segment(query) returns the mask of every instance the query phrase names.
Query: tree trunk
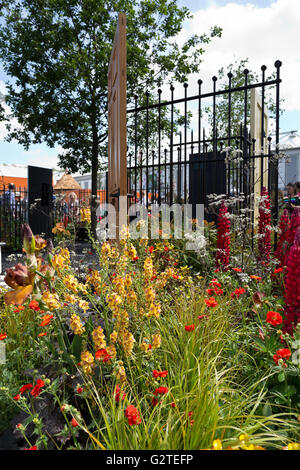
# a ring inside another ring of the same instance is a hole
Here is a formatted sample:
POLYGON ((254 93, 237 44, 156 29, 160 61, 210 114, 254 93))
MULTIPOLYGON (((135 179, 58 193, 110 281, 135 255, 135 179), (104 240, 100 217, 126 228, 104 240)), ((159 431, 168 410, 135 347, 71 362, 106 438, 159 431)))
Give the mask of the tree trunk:
POLYGON ((91 229, 94 239, 96 239, 97 213, 96 215, 97 205, 97 191, 98 169, 98 134, 96 124, 94 121, 92 128, 93 137, 92 154, 92 169, 91 174, 92 186, 91 190, 92 194, 91 203, 91 229))

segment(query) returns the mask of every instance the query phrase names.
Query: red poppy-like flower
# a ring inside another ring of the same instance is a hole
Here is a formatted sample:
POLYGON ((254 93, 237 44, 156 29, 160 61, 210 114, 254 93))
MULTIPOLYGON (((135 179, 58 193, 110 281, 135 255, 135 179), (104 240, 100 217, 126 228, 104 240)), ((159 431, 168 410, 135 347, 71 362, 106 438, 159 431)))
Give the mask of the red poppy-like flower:
POLYGON ((49 324, 51 321, 53 317, 53 315, 47 314, 42 317, 42 321, 40 325, 41 327, 49 325, 49 324))
POLYGON ((209 316, 204 314, 203 315, 199 315, 198 318, 199 320, 203 320, 201 319, 205 318, 209 316))
POLYGON ((162 386, 155 389, 154 394, 155 396, 160 395, 164 395, 168 393, 168 388, 163 386, 162 386))
POLYGON ((20 391, 20 394, 26 393, 25 392, 33 387, 34 386, 30 383, 24 385, 20 388, 19 393, 20 391))
POLYGON ((33 389, 32 388, 31 395, 34 397, 38 397, 41 391, 41 390, 45 385, 44 381, 42 379, 38 379, 36 384, 33 389))
POLYGON ((283 320, 281 315, 277 312, 273 311, 269 311, 267 314, 266 318, 266 322, 273 326, 276 326, 281 324, 283 320))
POLYGON ((213 288, 210 288, 206 289, 207 296, 208 295, 213 296, 211 295, 215 294, 215 289, 213 288))
POLYGON ((287 348, 282 348, 284 349, 280 349, 276 351, 276 353, 280 358, 285 359, 289 359, 291 356, 291 351, 287 348))
POLYGON ((161 371, 153 370, 152 375, 153 373, 153 377, 158 378, 156 377, 161 377, 163 378, 167 376, 168 375, 168 371, 161 371))
POLYGON ((34 450, 38 450, 37 446, 35 446, 37 445, 33 446, 29 448, 25 448, 23 449, 27 451, 32 450, 30 451, 34 450))
POLYGON ((41 333, 40 334, 39 332, 38 337, 42 337, 47 335, 47 333, 45 332, 41 333))
POLYGON ((209 299, 205 299, 205 302, 207 306, 208 307, 212 308, 217 306, 218 304, 218 303, 215 299, 214 297, 210 297, 209 299))
MULTIPOLYGON (((275 362, 277 366, 278 364, 280 359, 289 359, 291 356, 291 351, 287 348, 282 348, 284 349, 277 350, 275 355, 273 355, 273 359, 275 362)), ((283 362, 282 366, 287 367, 287 365, 283 362)))
POLYGON ((76 390, 77 392, 77 393, 81 394, 83 392, 83 388, 79 386, 78 386, 76 390))
POLYGON ((2 333, 1 335, 0 333, 0 341, 5 340, 7 338, 7 334, 6 333, 2 333))
POLYGON ((273 273, 274 274, 280 273, 283 272, 283 268, 280 267, 280 268, 275 269, 273 273))
POLYGON ((235 298, 238 298, 243 294, 246 292, 244 288, 237 288, 236 290, 231 293, 231 297, 233 298, 237 297, 235 298))
POLYGON ((148 250, 150 252, 148 253, 152 253, 154 249, 154 246, 150 246, 148 250))
POLYGON ((74 418, 72 418, 71 423, 72 427, 74 427, 74 428, 78 426, 79 425, 76 419, 74 418))
POLYGON ((109 362, 107 361, 111 360, 112 356, 109 355, 106 349, 99 349, 95 354, 95 358, 101 361, 102 362, 109 362))
POLYGON ((28 306, 29 306, 29 308, 36 311, 40 310, 39 303, 35 300, 31 300, 28 306))
POLYGON ((236 272, 242 273, 240 272, 242 272, 242 268, 235 267, 231 269, 234 270, 236 272))
MULTIPOLYGON (((118 404, 120 400, 120 396, 121 389, 119 385, 117 383, 115 390, 115 400, 118 404)), ((122 399, 123 401, 126 397, 126 394, 127 393, 123 392, 121 400, 122 399)))
POLYGON ((215 291, 215 295, 222 295, 224 293, 223 289, 221 289, 215 288, 214 291, 215 291))
POLYGON ((224 201, 222 201, 219 211, 218 222, 217 242, 216 261, 216 267, 224 271, 228 270, 229 265, 230 249, 230 224, 229 213, 226 205, 224 201))
POLYGON ((220 288, 222 287, 219 281, 215 278, 213 280, 212 278, 212 282, 211 280, 209 284, 211 286, 213 286, 213 288, 219 287, 220 288))
POLYGON ((13 400, 18 401, 20 399, 21 395, 19 394, 18 394, 14 396, 13 399, 13 400))
POLYGON ((172 408, 175 408, 176 404, 175 402, 171 402, 170 405, 172 408))
POLYGON ((172 275, 173 279, 179 279, 179 276, 175 274, 172 275))
POLYGON ((41 391, 41 389, 42 387, 38 385, 35 385, 32 390, 31 392, 30 392, 33 397, 38 397, 41 391))
POLYGON ((189 325, 186 325, 185 328, 186 331, 193 331, 195 329, 195 325, 193 324, 189 325))
POLYGON ((128 424, 131 426, 133 425, 140 424, 141 422, 141 418, 139 412, 133 405, 129 405, 126 409, 125 411, 125 415, 128 420, 128 424))

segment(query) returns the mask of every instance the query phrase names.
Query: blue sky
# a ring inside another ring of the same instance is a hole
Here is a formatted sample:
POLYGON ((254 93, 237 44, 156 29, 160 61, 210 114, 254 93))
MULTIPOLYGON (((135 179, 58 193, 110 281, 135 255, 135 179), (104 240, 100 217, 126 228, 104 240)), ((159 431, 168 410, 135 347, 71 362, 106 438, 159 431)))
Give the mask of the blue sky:
MULTIPOLYGON (((236 58, 244 58, 249 57, 249 67, 259 73, 261 64, 266 64, 269 72, 274 70, 273 64, 277 58, 283 61, 281 94, 285 101, 284 106, 286 110, 280 121, 281 131, 296 130, 300 131, 300 95, 298 91, 300 80, 300 50, 299 46, 300 0, 292 0, 177 0, 180 6, 186 5, 192 12, 195 18, 185 24, 183 30, 178 37, 178 43, 183 42, 192 34, 207 32, 211 26, 217 25, 223 28, 223 34, 221 39, 215 38, 206 49, 201 67, 201 77, 205 83, 211 84, 211 78, 221 66, 226 66, 236 58)), ((4 126, 0 123, 0 163, 13 163, 28 164, 52 167, 57 167, 57 160, 58 148, 51 149, 44 144, 31 146, 27 153, 17 142, 4 142, 4 126)), ((0 63, 0 91, 4 91, 3 84, 6 78, 0 63)), ((192 76, 189 82, 191 91, 199 76, 192 76)))

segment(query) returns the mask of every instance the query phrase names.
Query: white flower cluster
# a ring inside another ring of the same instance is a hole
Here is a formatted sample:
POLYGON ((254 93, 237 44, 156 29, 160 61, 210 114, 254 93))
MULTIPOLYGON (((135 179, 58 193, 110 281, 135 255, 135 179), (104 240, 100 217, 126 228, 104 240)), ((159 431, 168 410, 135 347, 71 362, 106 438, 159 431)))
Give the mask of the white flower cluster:
POLYGON ((206 248, 207 242, 205 237, 204 234, 203 234, 198 231, 197 231, 185 234, 185 239, 187 240, 186 247, 187 250, 192 250, 196 252, 199 256, 205 256, 206 254, 206 248))

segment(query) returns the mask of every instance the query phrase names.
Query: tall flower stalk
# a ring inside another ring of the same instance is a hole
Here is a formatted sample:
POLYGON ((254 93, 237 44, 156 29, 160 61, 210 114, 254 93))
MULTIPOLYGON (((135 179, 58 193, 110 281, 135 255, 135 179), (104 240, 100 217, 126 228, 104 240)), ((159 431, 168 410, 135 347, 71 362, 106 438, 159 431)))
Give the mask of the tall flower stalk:
POLYGON ((268 264, 270 259, 271 245, 271 222, 270 199, 269 194, 266 188, 264 186, 262 189, 259 205, 259 217, 258 240, 258 258, 260 262, 264 262, 264 264, 268 264))
POLYGON ((295 238, 295 236, 297 231, 300 226, 300 215, 299 208, 297 207, 295 207, 292 212, 291 216, 289 229, 288 236, 288 241, 291 247, 293 243, 295 238))
POLYGON ((300 281, 299 283, 300 275, 300 226, 297 230, 294 240, 294 242, 289 252, 287 262, 287 272, 285 282, 285 310, 284 331, 291 334, 299 321, 300 321, 300 281))
POLYGON ((219 211, 218 223, 217 240, 216 263, 216 267, 224 271, 228 269, 229 265, 230 251, 230 225, 229 214, 227 206, 223 200, 222 202, 219 211))
POLYGON ((287 209, 285 209, 282 214, 280 219, 279 228, 279 236, 278 241, 277 248, 274 254, 275 256, 279 262, 281 267, 285 266, 286 262, 286 256, 288 251, 289 241, 289 236, 290 224, 289 213, 287 209))

